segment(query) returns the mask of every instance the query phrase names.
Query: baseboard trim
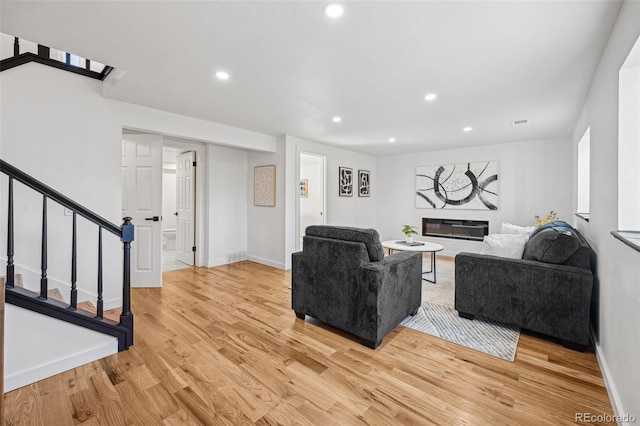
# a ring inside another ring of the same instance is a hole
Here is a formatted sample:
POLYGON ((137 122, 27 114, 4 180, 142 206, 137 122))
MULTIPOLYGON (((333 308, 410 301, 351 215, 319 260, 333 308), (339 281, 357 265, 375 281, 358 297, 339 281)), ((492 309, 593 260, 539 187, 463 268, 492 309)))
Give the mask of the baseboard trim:
POLYGON ((19 371, 9 375, 5 376, 4 389, 5 393, 36 382, 91 362, 100 359, 118 352, 118 342, 116 337, 105 336, 110 340, 103 343, 74 354, 38 365, 31 368, 19 371))
MULTIPOLYGON (((601 371, 605 385, 615 416, 622 418, 627 413, 619 403, 620 399, 619 394, 615 385, 611 379, 612 375, 608 366, 606 359, 603 354, 602 349, 593 329, 593 327, 590 327, 590 332, 597 361, 601 371)), ((623 426, 630 426, 632 423, 624 422, 626 423, 618 423, 623 426)))
POLYGON ((253 256, 247 256, 247 260, 257 263, 258 263, 275 268, 283 270, 287 270, 286 265, 282 263, 276 262, 270 260, 257 257, 253 256))

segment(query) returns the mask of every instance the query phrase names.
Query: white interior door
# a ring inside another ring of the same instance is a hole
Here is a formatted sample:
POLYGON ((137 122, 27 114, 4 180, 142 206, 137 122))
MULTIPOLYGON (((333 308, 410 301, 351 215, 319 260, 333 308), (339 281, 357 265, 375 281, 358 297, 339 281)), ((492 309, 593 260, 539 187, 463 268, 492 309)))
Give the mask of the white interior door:
POLYGON ((177 210, 176 235, 176 258, 182 262, 192 266, 194 265, 195 251, 195 177, 196 152, 190 151, 178 155, 176 160, 176 198, 177 210))
POLYGON ((160 287, 162 283, 161 244, 162 178, 162 141, 160 135, 141 135, 124 134, 123 138, 122 155, 123 216, 130 216, 135 227, 134 240, 131 246, 131 287, 160 287))

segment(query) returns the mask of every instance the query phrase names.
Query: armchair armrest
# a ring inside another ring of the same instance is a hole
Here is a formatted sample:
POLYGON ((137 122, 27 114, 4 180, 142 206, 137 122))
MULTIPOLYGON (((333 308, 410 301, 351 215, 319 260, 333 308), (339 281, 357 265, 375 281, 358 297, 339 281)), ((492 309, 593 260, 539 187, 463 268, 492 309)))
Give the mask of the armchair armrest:
POLYGON ((390 255, 377 262, 365 263, 361 265, 362 279, 368 284, 369 294, 373 295, 371 302, 376 306, 378 327, 377 326, 376 346, 387 333, 410 314, 414 314, 421 305, 422 283, 422 253, 405 251, 390 255))

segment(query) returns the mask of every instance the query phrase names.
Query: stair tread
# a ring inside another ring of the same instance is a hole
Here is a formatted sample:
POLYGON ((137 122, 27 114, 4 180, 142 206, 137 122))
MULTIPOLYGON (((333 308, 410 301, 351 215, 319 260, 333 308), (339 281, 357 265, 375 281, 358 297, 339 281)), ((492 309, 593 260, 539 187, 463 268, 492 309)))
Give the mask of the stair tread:
MULTIPOLYGON (((14 286, 17 287, 24 288, 23 279, 22 274, 15 274, 14 279, 14 286)), ((6 277, 2 276, 1 278, 0 276, 0 285, 4 286, 6 281, 6 277)))
MULTIPOLYGON (((103 311, 103 317, 116 322, 120 321, 121 308, 114 308, 114 309, 103 311)), ((91 301, 82 301, 77 303, 77 308, 81 310, 95 314, 97 313, 97 309, 91 301)), ((52 289, 48 289, 47 296, 50 299, 56 300, 67 304, 61 291, 57 288, 52 289)), ((22 274, 15 274, 14 283, 14 287, 24 288, 22 274)), ((0 279, 0 285, 4 286, 6 277, 2 276, 0 279)))
MULTIPOLYGON (((114 321, 119 322, 120 318, 121 308, 114 308, 114 309, 103 311, 103 317, 114 321)), ((77 302, 77 308, 92 313, 97 313, 97 309, 92 302, 88 301, 77 302)))
POLYGON ((58 288, 53 288, 55 289, 49 289, 47 293, 47 298, 57 300, 61 302, 65 302, 64 298, 61 292, 58 288))

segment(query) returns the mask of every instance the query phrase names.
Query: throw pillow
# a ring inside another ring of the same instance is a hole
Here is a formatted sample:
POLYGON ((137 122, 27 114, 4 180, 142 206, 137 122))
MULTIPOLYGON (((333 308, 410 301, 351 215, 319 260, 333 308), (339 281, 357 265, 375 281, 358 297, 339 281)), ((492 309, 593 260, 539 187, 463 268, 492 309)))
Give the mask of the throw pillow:
POLYGON ((481 254, 491 255, 518 259, 522 258, 527 236, 523 234, 491 234, 484 237, 483 243, 481 249, 481 254))
POLYGON ((517 234, 526 235, 526 239, 528 240, 533 232, 534 232, 536 228, 534 226, 524 227, 508 223, 503 223, 501 227, 500 234, 517 234))
POLYGON ((550 222, 536 228, 535 228, 534 232, 530 235, 530 239, 538 233, 546 229, 551 228, 560 228, 572 231, 573 229, 569 224, 565 222, 560 220, 555 220, 557 221, 550 222))
POLYGON ((580 248, 580 241, 574 231, 562 226, 557 227, 550 227, 537 232, 531 238, 524 249, 523 259, 530 260, 536 260, 548 263, 561 264, 571 257, 580 248))

